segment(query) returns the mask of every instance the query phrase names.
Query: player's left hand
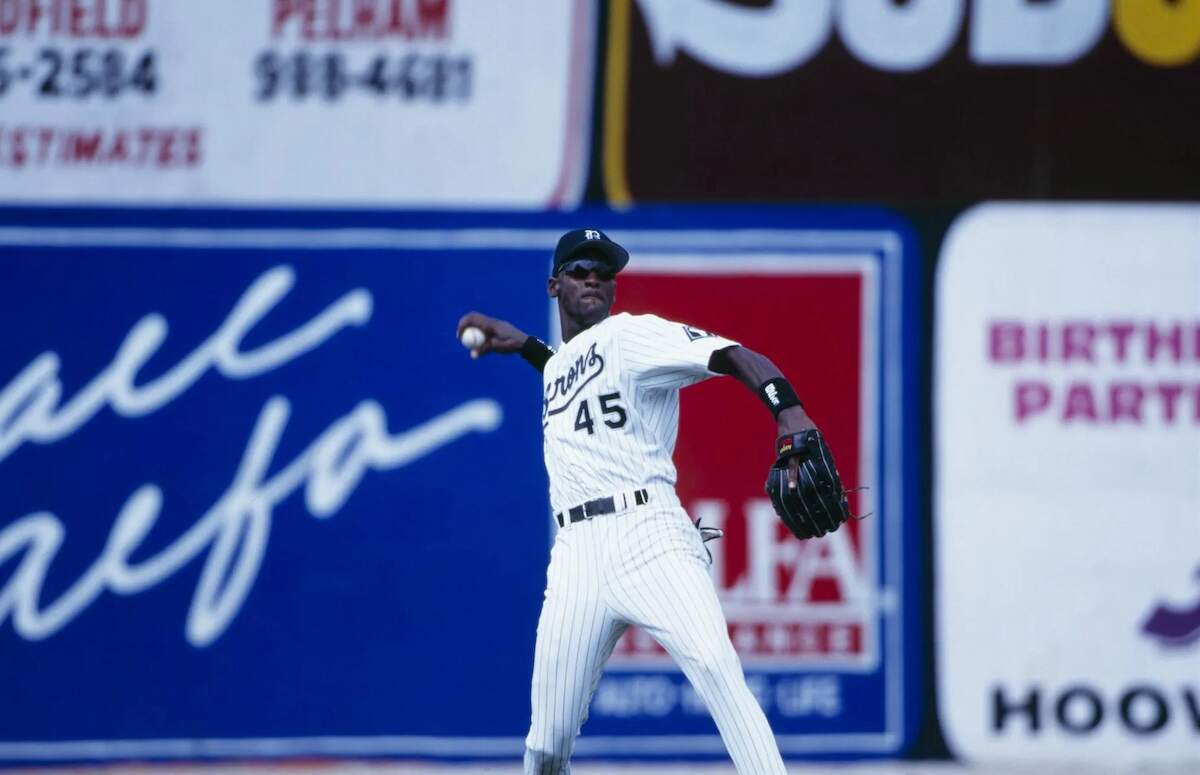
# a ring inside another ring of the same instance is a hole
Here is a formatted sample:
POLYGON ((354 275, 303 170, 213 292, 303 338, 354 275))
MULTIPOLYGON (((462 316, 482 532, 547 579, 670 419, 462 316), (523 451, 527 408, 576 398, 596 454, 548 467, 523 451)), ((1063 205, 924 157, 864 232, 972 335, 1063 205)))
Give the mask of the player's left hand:
POLYGON ((777 458, 769 471, 765 489, 778 516, 797 538, 804 539, 822 536, 837 529, 854 516, 850 511, 846 492, 836 468, 832 453, 821 432, 809 422, 811 427, 799 432, 780 435, 776 446, 777 458))

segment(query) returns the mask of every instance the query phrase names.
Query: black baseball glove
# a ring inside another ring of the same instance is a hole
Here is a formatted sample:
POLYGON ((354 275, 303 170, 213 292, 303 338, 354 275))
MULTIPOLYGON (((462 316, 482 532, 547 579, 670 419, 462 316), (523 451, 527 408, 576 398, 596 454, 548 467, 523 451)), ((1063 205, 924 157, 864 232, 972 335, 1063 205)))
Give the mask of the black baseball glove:
POLYGON ((800 539, 819 537, 836 530, 849 519, 855 518, 850 511, 846 491, 837 472, 832 453, 820 431, 814 428, 803 432, 780 436, 776 443, 777 459, 769 471, 765 487, 777 514, 795 536, 800 539), (789 487, 789 465, 794 458, 797 464, 795 488, 789 487))

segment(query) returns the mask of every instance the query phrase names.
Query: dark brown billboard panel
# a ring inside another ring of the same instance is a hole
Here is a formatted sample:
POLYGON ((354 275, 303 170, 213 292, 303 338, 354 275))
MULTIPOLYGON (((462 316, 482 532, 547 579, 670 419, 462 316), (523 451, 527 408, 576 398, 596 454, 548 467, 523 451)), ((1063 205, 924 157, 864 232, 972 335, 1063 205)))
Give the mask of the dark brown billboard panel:
POLYGON ((1200 195, 1200 113, 1195 105, 1200 89, 1200 3, 1169 0, 906 0, 615 0, 610 3, 604 137, 604 183, 610 201, 787 200, 957 201, 984 198, 1194 198, 1200 195))

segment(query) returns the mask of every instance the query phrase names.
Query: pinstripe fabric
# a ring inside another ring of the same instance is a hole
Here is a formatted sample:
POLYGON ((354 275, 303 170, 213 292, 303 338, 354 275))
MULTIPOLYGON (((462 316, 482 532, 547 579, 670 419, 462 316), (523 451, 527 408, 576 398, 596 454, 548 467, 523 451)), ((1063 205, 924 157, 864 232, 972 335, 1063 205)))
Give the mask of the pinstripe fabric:
POLYGON ((684 673, 708 708, 739 773, 774 774, 786 771, 764 713, 747 686, 738 657, 729 639, 727 625, 708 571, 708 558, 697 530, 682 508, 639 515, 613 527, 611 539, 613 560, 608 590, 616 615, 622 621, 641 627, 665 648, 684 673))
POLYGON ((684 325, 653 316, 623 313, 611 317, 577 335, 558 349, 545 365, 543 407, 544 455, 549 476, 552 511, 558 512, 592 499, 649 485, 661 485, 673 489, 677 478, 672 456, 677 434, 678 389, 713 375, 706 367, 712 352, 737 343, 711 334, 694 340, 686 334, 684 325), (588 419, 591 423, 591 432, 579 425, 588 419))
POLYGON ((526 743, 525 766, 526 775, 558 775, 570 772, 569 759, 606 660, 629 624, 641 627, 669 651, 710 711, 739 774, 776 775, 786 771, 764 713, 748 688, 707 569, 707 557, 698 533, 682 508, 660 509, 650 505, 577 523, 559 531, 552 553, 545 599, 538 627, 531 697, 533 712, 526 743))
POLYGON ((586 718, 588 702, 598 683, 603 665, 626 626, 615 617, 604 599, 604 548, 595 528, 599 519, 572 525, 572 530, 560 530, 552 551, 544 602, 538 625, 531 693, 532 711, 530 731, 526 740, 525 771, 537 775, 556 775, 570 772, 569 763, 575 740, 586 718))
POLYGON ((560 528, 551 555, 545 596, 538 626, 531 694, 532 716, 526 743, 526 775, 557 775, 570 772, 569 760, 603 668, 621 634, 631 624, 641 627, 667 649, 708 707, 739 773, 746 775, 776 775, 786 772, 765 715, 748 689, 707 569, 708 558, 698 533, 675 495, 676 472, 671 459, 678 431, 678 389, 713 375, 706 367, 712 352, 737 343, 655 316, 620 314, 607 319, 566 342, 545 365, 543 406, 544 454, 550 481, 552 509, 557 513, 594 499, 646 487, 651 496, 646 506, 617 502, 618 512, 560 528))

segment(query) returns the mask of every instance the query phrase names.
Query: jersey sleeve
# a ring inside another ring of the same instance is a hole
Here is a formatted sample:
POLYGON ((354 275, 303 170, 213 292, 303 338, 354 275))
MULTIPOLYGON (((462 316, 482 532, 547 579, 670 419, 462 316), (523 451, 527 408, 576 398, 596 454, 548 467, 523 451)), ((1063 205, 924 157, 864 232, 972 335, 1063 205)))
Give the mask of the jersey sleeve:
POLYGON ((635 375, 642 384, 648 387, 681 388, 715 375, 708 367, 711 355, 717 351, 740 343, 686 324, 668 320, 654 315, 639 315, 630 317, 619 333, 622 357, 622 368, 635 375))

